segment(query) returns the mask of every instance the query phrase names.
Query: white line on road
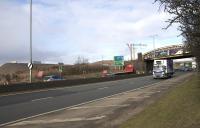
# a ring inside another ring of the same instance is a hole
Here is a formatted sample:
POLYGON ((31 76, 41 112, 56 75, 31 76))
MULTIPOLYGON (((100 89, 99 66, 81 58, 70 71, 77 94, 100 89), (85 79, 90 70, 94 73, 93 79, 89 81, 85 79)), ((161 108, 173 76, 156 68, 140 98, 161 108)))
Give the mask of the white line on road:
POLYGON ((136 96, 132 97, 128 96, 130 97, 122 96, 120 97, 115 97, 106 99, 109 100, 118 100, 126 98, 127 99, 138 99, 149 98, 151 96, 136 96))
POLYGON ((69 122, 85 121, 91 121, 98 120, 102 119, 106 117, 105 115, 101 115, 103 116, 98 116, 86 118, 87 117, 74 118, 60 119, 45 120, 39 120, 29 121, 25 121, 14 124, 8 125, 10 126, 14 126, 27 125, 42 124, 58 123, 69 122))
POLYGON ((99 108, 112 107, 125 107, 129 106, 129 104, 126 104, 122 105, 112 105, 98 106, 90 106, 76 107, 70 108, 70 110, 84 109, 95 108, 99 108))
POLYGON ((48 99, 53 98, 54 97, 44 97, 46 98, 42 98, 31 100, 32 102, 37 101, 48 99))

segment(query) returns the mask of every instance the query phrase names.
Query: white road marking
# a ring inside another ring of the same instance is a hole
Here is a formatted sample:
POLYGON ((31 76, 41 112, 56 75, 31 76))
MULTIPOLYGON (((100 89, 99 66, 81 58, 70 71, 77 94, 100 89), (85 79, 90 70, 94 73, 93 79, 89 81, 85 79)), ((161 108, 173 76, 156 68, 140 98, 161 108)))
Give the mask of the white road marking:
POLYGON ((53 98, 54 97, 44 97, 46 98, 42 98, 31 100, 32 102, 37 101, 48 99, 53 98))
POLYGON ((145 88, 150 87, 159 83, 164 82, 162 81, 148 85, 138 88, 123 92, 114 94, 112 95, 97 99, 81 103, 76 105, 71 105, 73 106, 66 107, 59 109, 47 112, 46 112, 32 116, 24 118, 19 119, 14 121, 11 121, 6 123, 0 124, 0 127, 16 123, 22 121, 33 118, 41 116, 52 113, 68 109, 79 106, 90 103, 102 100, 108 98, 119 95, 130 92, 136 91, 136 90, 145 88))
POLYGON ((98 106, 89 106, 75 107, 69 109, 71 110, 84 109, 95 108, 99 108, 112 107, 124 107, 129 106, 129 104, 126 104, 122 105, 112 105, 98 106))
POLYGON ((128 99, 138 99, 147 98, 151 96, 140 96, 132 97, 128 96, 130 97, 122 96, 124 97, 118 97, 114 98, 116 97, 110 98, 107 99, 110 100, 116 100, 125 99, 123 98, 128 99))
POLYGON ((28 121, 24 121, 14 124, 8 125, 10 126, 14 126, 27 125, 42 124, 46 124, 57 123, 70 122, 85 121, 91 121, 98 120, 102 119, 106 117, 107 116, 103 115, 101 116, 92 117, 86 118, 87 117, 74 118, 60 119, 45 120, 38 120, 28 121))
POLYGON ((103 87, 101 88, 97 88, 100 90, 107 89, 109 87, 103 87))

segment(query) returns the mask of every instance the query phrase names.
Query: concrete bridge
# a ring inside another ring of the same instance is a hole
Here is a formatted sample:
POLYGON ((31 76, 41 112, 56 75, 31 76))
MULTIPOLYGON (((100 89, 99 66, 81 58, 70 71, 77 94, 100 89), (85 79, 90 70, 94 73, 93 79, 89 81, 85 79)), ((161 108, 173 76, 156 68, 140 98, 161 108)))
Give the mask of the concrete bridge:
POLYGON ((153 60, 158 59, 177 59, 193 57, 193 56, 190 52, 186 50, 185 46, 181 44, 177 45, 174 45, 158 48, 154 50, 148 52, 143 55, 143 57, 145 64, 145 68, 146 72, 151 72, 153 69, 153 60))

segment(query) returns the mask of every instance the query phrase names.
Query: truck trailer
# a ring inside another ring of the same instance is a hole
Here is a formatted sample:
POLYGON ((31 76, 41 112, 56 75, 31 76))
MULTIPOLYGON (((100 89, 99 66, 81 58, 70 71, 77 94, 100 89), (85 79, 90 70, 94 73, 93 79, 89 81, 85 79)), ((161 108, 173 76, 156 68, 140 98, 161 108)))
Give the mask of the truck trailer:
POLYGON ((174 73, 173 68, 173 60, 171 59, 161 59, 157 60, 154 60, 153 73, 153 78, 167 78, 172 77, 174 73))

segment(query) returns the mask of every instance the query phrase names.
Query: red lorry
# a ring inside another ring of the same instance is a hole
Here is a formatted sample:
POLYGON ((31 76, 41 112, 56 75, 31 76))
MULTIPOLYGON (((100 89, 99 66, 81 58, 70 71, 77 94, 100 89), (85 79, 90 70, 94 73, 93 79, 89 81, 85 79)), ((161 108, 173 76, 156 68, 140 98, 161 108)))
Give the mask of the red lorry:
POLYGON ((135 73, 136 71, 133 65, 131 64, 127 64, 129 65, 126 65, 124 69, 124 73, 135 73))
POLYGON ((122 75, 136 73, 136 70, 132 64, 127 64, 129 65, 124 66, 124 70, 121 72, 112 72, 107 70, 103 70, 101 76, 104 77, 113 77, 115 75, 122 75))

